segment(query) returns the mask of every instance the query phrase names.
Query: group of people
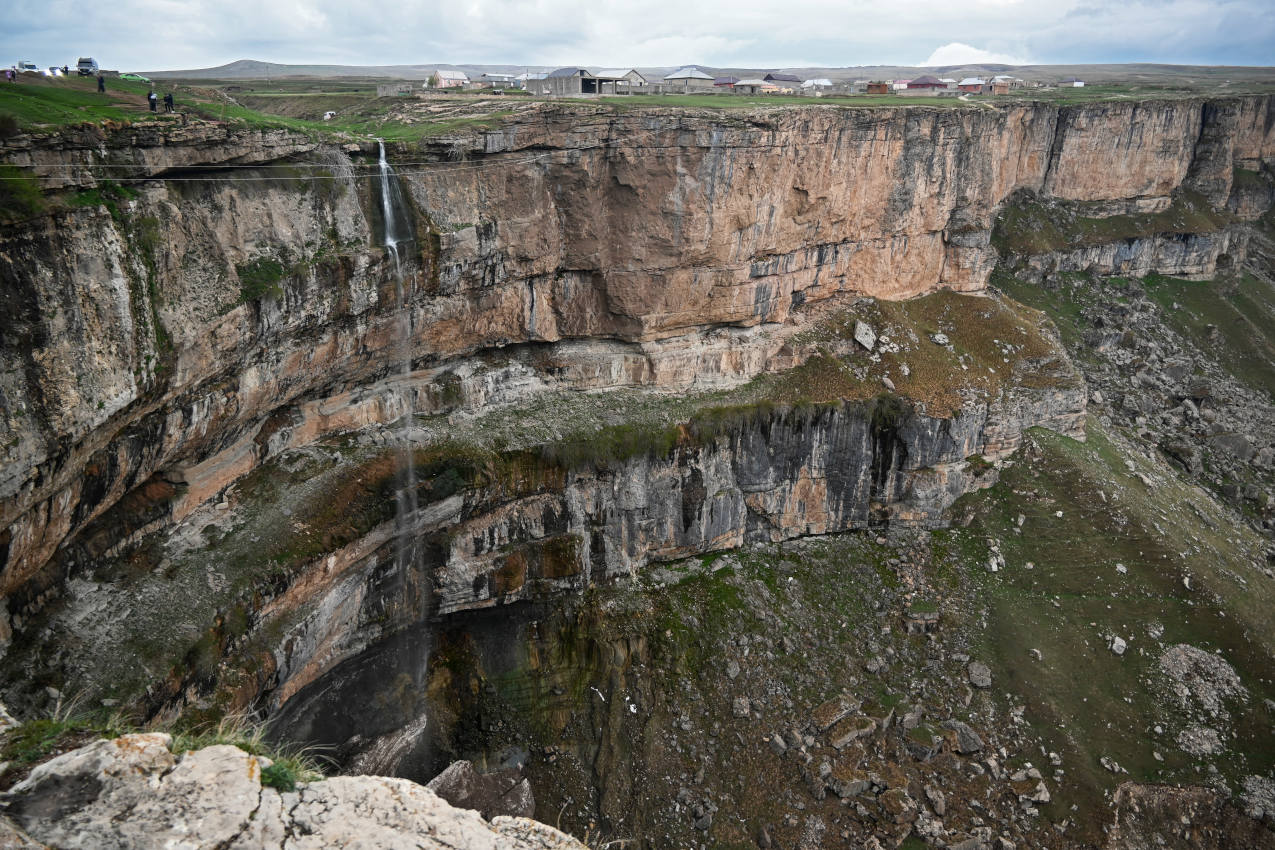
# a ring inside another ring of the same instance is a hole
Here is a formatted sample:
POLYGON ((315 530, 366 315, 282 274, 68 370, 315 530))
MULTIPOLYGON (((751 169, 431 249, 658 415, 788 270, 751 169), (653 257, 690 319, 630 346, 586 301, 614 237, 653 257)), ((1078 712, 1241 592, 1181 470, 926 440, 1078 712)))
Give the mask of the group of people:
MULTIPOLYGON (((175 107, 173 94, 169 92, 162 97, 166 113, 171 113, 175 111, 175 107)), ((156 93, 153 89, 148 92, 148 100, 150 111, 157 112, 157 108, 158 98, 156 93)))
MULTIPOLYGON (((165 113, 175 113, 175 103, 173 93, 169 92, 162 96, 165 113)), ((148 93, 147 98, 149 106, 151 112, 158 112, 159 97, 152 88, 148 93)), ((96 77, 98 93, 106 93, 105 76, 99 72, 96 77)), ((11 83, 17 82, 17 71, 13 68, 6 68, 5 73, 6 80, 11 83)), ((69 75, 69 70, 64 67, 64 73, 69 75)))

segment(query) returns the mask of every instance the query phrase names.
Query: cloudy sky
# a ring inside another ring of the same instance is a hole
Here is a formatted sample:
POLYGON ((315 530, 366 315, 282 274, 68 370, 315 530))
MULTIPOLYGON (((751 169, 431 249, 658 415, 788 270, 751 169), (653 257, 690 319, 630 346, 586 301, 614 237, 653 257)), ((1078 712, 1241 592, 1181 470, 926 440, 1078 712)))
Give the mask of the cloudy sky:
POLYGON ((982 59, 1016 64, 1037 63, 1154 62, 1197 64, 1275 65, 1275 16, 1271 0, 918 0, 903 3, 878 0, 658 0, 404 0, 377 8, 346 0, 5 0, 0 13, 0 65, 29 59, 42 66, 75 63, 77 56, 92 55, 110 69, 149 70, 207 67, 246 58, 286 63, 386 64, 467 63, 620 66, 659 66, 695 63, 720 67, 769 67, 955 64, 982 59))

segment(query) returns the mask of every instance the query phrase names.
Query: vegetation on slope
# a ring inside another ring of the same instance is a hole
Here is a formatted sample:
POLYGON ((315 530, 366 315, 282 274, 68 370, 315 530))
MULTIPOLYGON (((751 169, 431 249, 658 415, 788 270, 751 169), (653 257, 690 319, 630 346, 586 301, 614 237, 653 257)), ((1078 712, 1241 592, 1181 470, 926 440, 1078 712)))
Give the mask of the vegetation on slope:
POLYGON ((164 732, 171 735, 170 750, 178 754, 216 745, 229 745, 270 760, 271 764, 262 771, 261 783, 281 791, 294 791, 297 783, 322 779, 323 771, 316 753, 303 747, 272 743, 267 740, 267 726, 240 716, 225 717, 215 724, 185 725, 181 723, 138 726, 120 713, 109 713, 104 710, 91 711, 60 707, 50 715, 26 720, 0 734, 0 755, 7 767, 0 776, 0 790, 8 790, 27 776, 39 764, 98 739, 142 732, 164 732))
POLYGON ((1100 216, 1095 205, 1039 199, 1028 193, 1021 193, 1013 198, 1002 211, 993 230, 992 243, 1001 253, 1037 255, 1163 234, 1195 234, 1215 232, 1229 224, 1230 216, 1213 209, 1205 198, 1189 190, 1181 190, 1175 194, 1169 208, 1157 213, 1100 216))
POLYGON ((936 532, 854 533, 772 544, 651 568, 633 584, 598 589, 581 602, 559 601, 552 610, 501 612, 500 640, 487 636, 484 614, 453 623, 441 638, 432 688, 446 735, 437 743, 447 758, 491 758, 510 750, 530 753, 528 769, 540 801, 570 829, 599 831, 607 840, 644 836, 673 847, 706 840, 718 846, 744 846, 765 828, 780 847, 795 845, 812 815, 828 828, 823 846, 857 846, 891 817, 876 792, 862 793, 847 808, 834 794, 816 794, 821 761, 897 788, 941 787, 947 795, 946 827, 959 831, 987 821, 1013 840, 1048 847, 1100 842, 1110 819, 1109 796, 1122 781, 1229 784, 1275 769, 1275 753, 1263 744, 1272 725, 1270 668, 1275 658, 1275 621, 1258 536, 1234 528, 1223 508, 1165 464, 1091 425, 1086 443, 1036 429, 997 485, 958 502, 955 528, 936 532), (1184 753, 1177 737, 1200 719, 1178 703, 1158 659, 1178 643, 1216 654, 1237 671, 1248 693, 1222 700, 1223 750, 1210 758, 1184 753), (934 758, 918 756, 949 717, 971 724, 987 742, 986 751, 1006 774, 1036 765, 1053 798, 1027 819, 1013 782, 965 767, 948 742, 934 758), (846 698, 858 717, 895 718, 892 726, 842 749, 829 747, 806 726, 822 704, 846 698), (992 688, 967 691, 966 660, 971 657, 992 668, 992 688), (767 740, 799 734, 812 760, 779 754, 767 740), (714 815, 705 831, 693 827, 686 811, 700 800, 713 801, 714 815), (934 635, 908 633, 909 615, 938 612, 934 635), (1128 641, 1123 656, 1109 649, 1112 635, 1128 641))

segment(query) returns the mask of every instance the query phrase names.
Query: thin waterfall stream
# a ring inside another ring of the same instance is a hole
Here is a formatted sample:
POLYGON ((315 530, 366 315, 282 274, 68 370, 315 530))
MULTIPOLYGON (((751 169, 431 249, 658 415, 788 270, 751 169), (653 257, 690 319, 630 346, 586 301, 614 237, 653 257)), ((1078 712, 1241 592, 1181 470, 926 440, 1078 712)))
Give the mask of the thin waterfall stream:
MULTIPOLYGON (((412 430, 416 396, 411 385, 413 334, 412 302, 414 275, 405 274, 401 246, 411 245, 415 240, 401 184, 387 158, 384 142, 378 138, 380 195, 384 227, 384 246, 393 261, 398 327, 396 352, 399 369, 399 392, 402 408, 397 435, 400 450, 399 479, 396 490, 395 571, 399 591, 405 598, 412 592, 414 580, 427 583, 416 588, 427 608, 429 598, 428 578, 419 565, 415 521, 419 507, 412 430)), ((418 706, 418 715, 398 730, 379 737, 359 758, 361 771, 372 773, 397 773, 405 755, 424 740, 427 717, 422 701, 418 706)), ((400 644, 399 669, 408 673, 422 691, 427 681, 430 652, 428 629, 421 629, 400 644)))
POLYGON ((401 379, 400 386, 404 410, 400 421, 401 475, 396 497, 396 561, 399 574, 404 579, 415 563, 415 537, 411 525, 418 508, 414 455, 411 442, 411 431, 414 408, 414 394, 410 386, 410 375, 412 368, 412 320, 411 309, 412 281, 404 276, 399 245, 413 241, 406 216, 399 213, 404 207, 401 187, 387 159, 384 143, 378 139, 381 206, 384 222, 384 244, 394 263, 394 278, 399 321, 398 352, 401 379))

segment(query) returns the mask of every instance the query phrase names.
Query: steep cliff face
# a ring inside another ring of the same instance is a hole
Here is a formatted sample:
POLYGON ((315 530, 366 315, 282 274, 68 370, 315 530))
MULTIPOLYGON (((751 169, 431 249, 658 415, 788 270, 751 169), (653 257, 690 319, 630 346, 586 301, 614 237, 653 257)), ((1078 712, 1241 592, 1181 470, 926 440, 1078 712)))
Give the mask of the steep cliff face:
MULTIPOLYGON (((992 217, 1014 193, 1094 205, 1091 214, 1155 214, 1188 189, 1217 209, 1232 202, 1235 168, 1259 169, 1275 158, 1275 104, 1268 98, 1065 107, 771 110, 742 114, 548 107, 499 129, 392 153, 411 202, 414 232, 403 293, 383 249, 370 146, 336 148, 297 136, 196 125, 176 135, 129 128, 6 141, 5 158, 31 168, 46 187, 69 191, 56 211, 9 230, 0 245, 3 310, 0 441, 0 588, 23 647, 38 639, 47 605, 103 565, 134 557, 154 533, 195 528, 229 486, 273 458, 330 436, 417 415, 473 413, 521 405, 547 391, 625 388, 676 391, 737 387, 761 374, 799 368, 820 351, 801 334, 860 296, 899 300, 941 289, 981 292, 996 261, 992 217), (105 203, 85 192, 107 174, 132 178, 105 203)), ((603 470, 567 465, 533 492, 426 500, 418 528, 466 528, 433 564, 441 594, 383 616, 385 559, 373 556, 391 536, 375 511, 344 534, 305 546, 280 579, 255 574, 215 604, 258 593, 250 616, 304 599, 326 612, 295 660, 282 651, 236 699, 253 700, 281 666, 311 681, 350 652, 332 648, 344 633, 361 645, 424 613, 519 598, 537 562, 568 585, 636 569, 649 560, 876 521, 939 522, 950 500, 973 484, 964 459, 1011 449, 1022 426, 1045 423, 1073 430, 1083 410, 1083 387, 1068 369, 1045 393, 1004 388, 942 411, 902 383, 909 372, 883 374, 920 404, 888 451, 862 408, 835 408, 804 418, 767 407, 754 423, 693 446, 680 443, 603 470), (376 605, 324 596, 335 563, 355 566, 376 605), (554 538, 562 544, 520 566, 502 547, 554 538), (486 501, 481 515, 458 514, 466 499, 486 501), (372 633, 349 627, 359 617, 380 623, 372 633)), ((219 654, 235 641, 220 609, 211 644, 219 654)), ((74 675, 84 645, 47 665, 74 675)), ((941 329, 916 325, 915 339, 941 329)))

